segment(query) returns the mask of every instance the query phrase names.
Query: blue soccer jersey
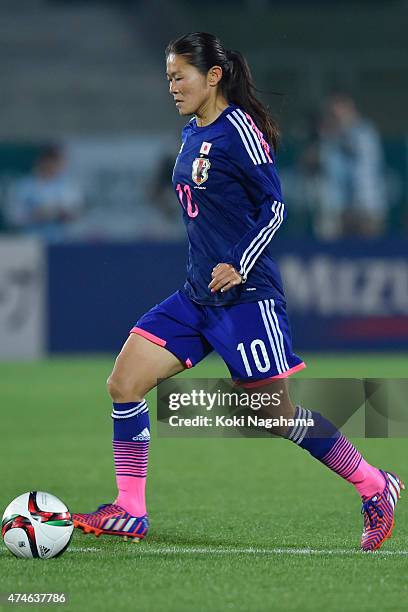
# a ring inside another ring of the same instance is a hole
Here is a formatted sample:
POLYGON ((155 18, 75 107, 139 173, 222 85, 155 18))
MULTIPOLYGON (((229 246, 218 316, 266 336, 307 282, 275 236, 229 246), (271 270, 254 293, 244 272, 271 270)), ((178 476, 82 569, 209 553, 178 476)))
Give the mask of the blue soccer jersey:
POLYGON ((227 305, 257 301, 267 298, 284 300, 282 282, 276 262, 272 258, 270 244, 286 215, 272 148, 268 144, 250 116, 236 105, 230 104, 212 124, 198 128, 195 117, 183 128, 181 148, 177 158, 173 174, 173 184, 183 211, 183 219, 187 230, 189 245, 187 276, 184 291, 196 303, 208 305, 227 305), (208 287, 214 266, 223 262, 232 264, 243 276, 244 282, 224 293, 212 293, 208 287))

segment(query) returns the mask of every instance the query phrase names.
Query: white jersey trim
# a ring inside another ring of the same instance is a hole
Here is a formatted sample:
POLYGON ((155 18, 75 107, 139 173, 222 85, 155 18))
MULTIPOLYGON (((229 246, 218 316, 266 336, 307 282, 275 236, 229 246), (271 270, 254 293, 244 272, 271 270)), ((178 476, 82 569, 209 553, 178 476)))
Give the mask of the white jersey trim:
POLYGON ((269 243, 283 221, 284 213, 284 204, 275 200, 272 205, 271 209, 273 213, 273 216, 267 226, 263 227, 241 256, 239 273, 245 280, 260 254, 269 243))
POLYGON ((261 144, 257 135, 254 131, 245 114, 241 109, 237 109, 235 112, 239 114, 242 119, 242 121, 247 127, 249 131, 249 132, 252 136, 261 158, 262 162, 264 163, 268 163, 264 150, 261 144))
POLYGON ((253 163, 256 165, 261 162, 255 157, 255 156, 248 143, 246 137, 245 137, 242 129, 235 119, 230 115, 227 115, 227 119, 232 123, 237 130, 239 134, 247 152, 253 163))

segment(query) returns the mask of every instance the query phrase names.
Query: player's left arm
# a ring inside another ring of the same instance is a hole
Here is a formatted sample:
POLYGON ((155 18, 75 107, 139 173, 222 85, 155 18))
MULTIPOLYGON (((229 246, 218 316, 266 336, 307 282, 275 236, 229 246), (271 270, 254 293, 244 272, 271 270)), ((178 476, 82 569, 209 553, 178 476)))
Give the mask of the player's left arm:
POLYGON ((228 263, 219 263, 213 268, 212 273, 212 280, 209 285, 209 289, 213 293, 219 290, 223 293, 223 292, 227 291, 233 287, 242 283, 243 279, 232 264, 228 263))
POLYGON ((269 244, 286 217, 286 209, 282 201, 280 181, 276 171, 272 154, 264 150, 251 129, 244 121, 241 116, 236 116, 230 136, 230 163, 236 177, 242 184, 256 211, 256 222, 226 254, 224 261, 215 266, 212 272, 212 280, 209 287, 212 291, 220 290, 224 292, 239 284, 246 282, 249 273, 262 253, 269 244))
POLYGON ((212 292, 220 290, 224 292, 239 284, 246 282, 248 275, 261 254, 270 242, 282 223, 286 215, 284 204, 278 201, 271 202, 268 200, 263 203, 256 225, 243 235, 239 242, 229 251, 225 259, 225 262, 217 264, 212 271, 212 280, 209 287, 212 292))
POLYGON ((259 219, 255 226, 243 235, 240 241, 229 251, 230 261, 241 276, 245 283, 251 270, 262 253, 269 244, 276 233, 282 224, 286 215, 284 203, 277 200, 271 202, 269 199, 263 202, 259 219))

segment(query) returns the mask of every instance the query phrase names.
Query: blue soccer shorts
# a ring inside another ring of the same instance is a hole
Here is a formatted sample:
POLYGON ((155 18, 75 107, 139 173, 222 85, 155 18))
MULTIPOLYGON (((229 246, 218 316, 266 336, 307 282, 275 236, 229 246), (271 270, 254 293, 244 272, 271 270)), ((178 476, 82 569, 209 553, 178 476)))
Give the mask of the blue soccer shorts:
POLYGON ((142 316, 131 330, 170 351, 189 368, 194 366, 213 351, 217 352, 225 362, 234 380, 247 386, 262 384, 273 378, 283 378, 305 367, 304 361, 292 352, 291 332, 284 302, 269 298, 254 302, 223 306, 198 305, 180 290, 169 297, 142 316))

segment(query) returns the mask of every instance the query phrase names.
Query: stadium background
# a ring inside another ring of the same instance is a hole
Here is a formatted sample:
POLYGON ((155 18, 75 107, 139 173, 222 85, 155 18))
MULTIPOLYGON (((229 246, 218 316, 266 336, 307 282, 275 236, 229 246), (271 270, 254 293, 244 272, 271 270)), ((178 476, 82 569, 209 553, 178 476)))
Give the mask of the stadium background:
MULTIPOLYGON (((270 105, 284 132, 278 160, 290 216, 272 248, 282 266, 296 350, 309 362, 304 377, 405 377, 408 333, 408 173, 406 0, 341 2, 249 0, 193 2, 65 0, 2 0, 0 7, 0 352, 0 386, 4 403, 1 502, 4 508, 15 495, 29 489, 48 489, 80 511, 109 500, 113 489, 109 409, 103 383, 131 324, 141 313, 176 289, 183 282, 186 250, 177 202, 169 184, 184 119, 178 117, 168 93, 164 72, 164 48, 170 39, 188 31, 201 30, 217 33, 228 48, 238 48, 247 57, 263 100, 270 105), (381 137, 383 221, 374 233, 349 223, 340 228, 342 219, 333 205, 339 193, 321 189, 323 147, 318 119, 333 91, 345 92, 381 137), (20 191, 46 149, 53 147, 62 157, 67 184, 76 189, 78 205, 72 218, 37 224, 15 220, 20 191)), ((134 552, 117 543, 74 540, 73 550, 48 569, 18 564, 0 548, 6 589, 68 589, 74 610, 108 603, 120 610, 133 604, 131 584, 116 594, 123 568, 141 579, 140 610, 272 609, 278 597, 284 609, 369 609, 380 595, 385 609, 398 610, 407 531, 401 517, 397 541, 386 546, 393 555, 369 561, 347 553, 356 549, 360 526, 354 493, 305 457, 274 440, 167 440, 153 439, 150 496, 153 526, 152 539, 134 552), (257 516, 249 530, 241 525, 250 510, 246 501, 253 498, 257 516), (296 596, 288 582, 295 573, 299 584, 296 596), (319 587, 319 573, 327 579, 324 594, 319 587), (185 575, 189 587, 182 588, 178 571, 185 575)), ((359 445, 373 462, 404 471, 407 446, 403 440, 360 440, 359 445)), ((191 374, 198 377, 226 375, 225 366, 211 357, 191 374)), ((155 396, 148 395, 153 414, 155 396)))

